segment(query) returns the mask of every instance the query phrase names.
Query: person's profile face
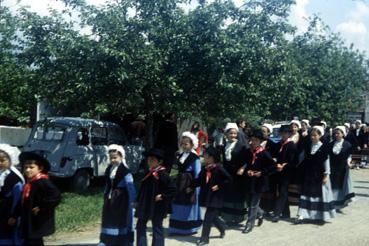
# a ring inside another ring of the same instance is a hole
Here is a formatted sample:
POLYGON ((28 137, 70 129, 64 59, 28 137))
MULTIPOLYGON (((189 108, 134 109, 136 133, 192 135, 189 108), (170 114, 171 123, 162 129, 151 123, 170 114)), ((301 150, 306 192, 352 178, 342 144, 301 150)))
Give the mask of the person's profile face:
POLYGON ((317 143, 320 139, 321 136, 319 135, 317 131, 313 131, 311 134, 311 139, 312 143, 317 143))
POLYGON ((264 138, 268 138, 269 134, 269 130, 265 127, 263 127, 265 126, 261 127, 261 130, 263 134, 264 138))
POLYGON ((147 160, 149 168, 155 168, 159 166, 160 164, 161 166, 162 161, 157 158, 158 157, 152 156, 148 156, 147 160))
POLYGON ((214 162, 214 158, 212 156, 205 152, 203 158, 204 156, 204 162, 206 165, 211 164, 215 163, 214 162))
POLYGON ((193 149, 193 145, 191 139, 187 137, 183 137, 181 140, 181 148, 185 151, 191 151, 193 149))
POLYGON ((26 160, 24 164, 24 176, 25 174, 26 178, 31 179, 35 177, 35 176, 43 171, 43 167, 39 166, 36 161, 32 160, 26 160))
POLYGON ((229 129, 227 132, 227 136, 228 140, 232 141, 236 139, 237 138, 237 134, 238 134, 236 129, 229 129))
POLYGON ((109 153, 109 156, 111 164, 116 165, 120 164, 122 161, 122 157, 119 152, 116 151, 114 152, 109 153))
POLYGON ((5 170, 10 168, 11 163, 8 157, 8 156, 3 153, 0 153, 0 170, 5 170))
POLYGON ((291 127, 293 134, 297 133, 299 128, 298 127, 296 124, 291 124, 291 127))
POLYGON ((261 143, 261 139, 255 137, 251 137, 250 142, 253 149, 254 147, 254 149, 258 147, 258 145, 259 147, 261 143))

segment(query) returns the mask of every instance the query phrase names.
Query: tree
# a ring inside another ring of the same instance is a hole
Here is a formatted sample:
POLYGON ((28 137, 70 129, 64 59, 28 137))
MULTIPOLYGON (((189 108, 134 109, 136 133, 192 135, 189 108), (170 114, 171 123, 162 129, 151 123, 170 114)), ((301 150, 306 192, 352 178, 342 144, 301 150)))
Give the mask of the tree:
POLYGON ((31 112, 34 112, 35 104, 35 100, 34 96, 30 91, 30 79, 33 75, 32 71, 18 59, 19 51, 20 53, 18 42, 20 41, 16 31, 19 24, 18 19, 11 15, 9 9, 3 6, 0 6, 0 86, 0 117, 4 122, 16 125, 17 124, 24 124, 30 121, 31 112))

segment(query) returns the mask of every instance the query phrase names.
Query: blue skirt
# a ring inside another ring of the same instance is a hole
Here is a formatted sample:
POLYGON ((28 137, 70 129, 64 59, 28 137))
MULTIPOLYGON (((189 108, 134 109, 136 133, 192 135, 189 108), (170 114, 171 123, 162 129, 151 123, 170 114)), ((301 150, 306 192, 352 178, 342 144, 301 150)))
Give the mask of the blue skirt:
POLYGON ((170 217, 169 226, 169 233, 172 234, 188 235, 196 233, 200 228, 202 223, 200 207, 199 206, 199 189, 197 189, 196 193, 196 199, 194 203, 190 205, 184 205, 173 203, 172 206, 172 212, 170 217))

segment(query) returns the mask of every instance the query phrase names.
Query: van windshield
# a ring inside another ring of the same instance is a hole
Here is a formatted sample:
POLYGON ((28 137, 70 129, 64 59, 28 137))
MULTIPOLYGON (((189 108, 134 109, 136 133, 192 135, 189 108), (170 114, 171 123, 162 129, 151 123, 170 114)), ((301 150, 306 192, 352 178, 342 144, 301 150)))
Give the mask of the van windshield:
POLYGON ((54 141, 60 141, 63 139, 65 131, 65 128, 59 126, 51 125, 47 125, 41 124, 43 125, 38 125, 35 130, 33 135, 33 139, 39 140, 54 141))

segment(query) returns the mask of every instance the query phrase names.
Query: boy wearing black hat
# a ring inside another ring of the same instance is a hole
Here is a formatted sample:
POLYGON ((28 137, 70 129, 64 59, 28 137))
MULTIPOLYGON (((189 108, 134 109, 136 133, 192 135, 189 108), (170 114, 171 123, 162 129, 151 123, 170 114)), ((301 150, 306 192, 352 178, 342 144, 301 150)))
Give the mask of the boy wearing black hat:
POLYGON ((55 231, 55 208, 59 203, 61 199, 60 192, 50 181, 47 174, 50 168, 50 164, 47 160, 37 153, 33 152, 22 152, 19 158, 26 179, 26 183, 23 189, 22 199, 21 220, 22 235, 25 241, 25 245, 43 245, 43 237, 53 234, 55 231))
POLYGON ((161 149, 152 149, 146 153, 147 161, 149 168, 149 170, 142 180, 140 190, 137 197, 136 216, 138 219, 136 228, 137 232, 137 246, 147 246, 146 227, 148 220, 152 221, 153 232, 152 245, 159 246, 164 246, 164 237, 163 220, 167 215, 170 210, 171 201, 176 192, 176 187, 163 165, 164 153, 161 149))
POLYGON ((289 217, 290 213, 288 202, 288 187, 290 183, 292 176, 296 161, 297 147, 295 143, 289 139, 292 133, 290 125, 282 125, 280 128, 281 141, 277 145, 277 150, 276 162, 275 166, 277 173, 275 174, 275 178, 277 185, 278 192, 278 196, 275 203, 274 214, 272 218, 272 222, 278 222, 283 211, 285 217, 289 217))
POLYGON ((261 130, 255 130, 251 137, 251 141, 250 150, 249 148, 245 157, 246 164, 238 170, 238 175, 243 175, 245 178, 245 190, 247 194, 248 212, 248 218, 243 233, 248 233, 253 230, 256 218, 258 218, 258 227, 263 223, 263 211, 259 206, 261 195, 262 193, 267 191, 269 186, 269 178, 268 176, 275 172, 275 163, 270 154, 266 149, 260 145, 265 140, 263 134, 261 130))
MULTIPOLYGON (((204 219, 201 238, 197 243, 197 245, 204 245, 209 243, 209 237, 212 224, 214 224, 221 234, 220 236, 222 239, 225 235, 226 226, 223 220, 219 218, 220 209, 222 209, 223 205, 223 199, 225 190, 225 186, 230 183, 232 179, 230 175, 220 164, 220 151, 213 147, 208 147, 210 148, 205 149, 204 155, 204 159, 205 165, 202 169, 199 175, 199 178, 195 179, 193 184, 193 188, 200 186, 201 187, 200 194, 200 206, 203 206, 207 208, 204 219)), ((191 188, 187 191, 191 192, 191 188)))

